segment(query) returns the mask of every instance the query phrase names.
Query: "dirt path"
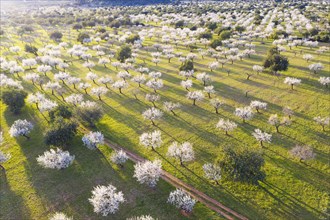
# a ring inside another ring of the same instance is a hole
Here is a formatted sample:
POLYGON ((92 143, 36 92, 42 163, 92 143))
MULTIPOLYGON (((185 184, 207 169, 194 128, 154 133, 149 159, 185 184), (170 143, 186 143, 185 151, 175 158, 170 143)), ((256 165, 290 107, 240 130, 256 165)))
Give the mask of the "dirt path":
MULTIPOLYGON (((188 192, 190 195, 200 202, 207 206, 207 207, 223 216, 225 218, 230 220, 235 219, 247 220, 249 219, 245 217, 225 206, 219 202, 200 191, 179 179, 169 173, 163 170, 161 178, 177 188, 181 188, 188 192)), ((112 148, 116 150, 123 150, 133 162, 137 163, 138 162, 142 162, 147 160, 135 154, 108 140, 105 140, 105 143, 112 148)))

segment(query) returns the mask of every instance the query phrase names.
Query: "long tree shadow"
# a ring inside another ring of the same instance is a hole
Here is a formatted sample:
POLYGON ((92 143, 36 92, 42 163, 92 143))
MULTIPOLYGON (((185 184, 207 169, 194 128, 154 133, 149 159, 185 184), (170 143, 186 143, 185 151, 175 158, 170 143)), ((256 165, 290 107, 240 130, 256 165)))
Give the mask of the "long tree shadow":
POLYGON ((12 190, 10 185, 8 182, 6 173, 0 170, 0 219, 29 219, 31 218, 31 214, 29 209, 25 205, 21 195, 20 195, 16 192, 12 190))

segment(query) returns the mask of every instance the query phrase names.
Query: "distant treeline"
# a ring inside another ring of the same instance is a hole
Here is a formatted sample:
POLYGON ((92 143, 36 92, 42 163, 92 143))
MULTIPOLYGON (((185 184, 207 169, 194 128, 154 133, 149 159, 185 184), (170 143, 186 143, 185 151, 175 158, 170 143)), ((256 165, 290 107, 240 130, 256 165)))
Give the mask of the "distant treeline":
POLYGON ((167 4, 179 2, 179 0, 77 0, 76 2, 79 4, 89 4, 108 5, 141 5, 158 4, 167 4))

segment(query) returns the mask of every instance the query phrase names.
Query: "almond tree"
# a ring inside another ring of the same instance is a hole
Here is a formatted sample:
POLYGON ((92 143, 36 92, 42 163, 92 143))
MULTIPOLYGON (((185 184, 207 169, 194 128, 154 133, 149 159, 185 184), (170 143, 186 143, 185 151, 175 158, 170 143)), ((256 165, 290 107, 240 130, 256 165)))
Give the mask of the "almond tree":
POLYGON ((46 77, 47 74, 46 73, 51 71, 52 69, 52 67, 47 65, 41 65, 37 67, 37 71, 44 74, 46 77))
POLYGON ((69 167, 72 163, 75 157, 74 155, 70 155, 68 151, 62 151, 62 150, 58 148, 56 149, 51 149, 48 151, 44 152, 44 154, 37 157, 37 160, 38 164, 45 168, 56 169, 63 169, 69 167))
POLYGON ((291 89, 293 90, 294 89, 294 85, 299 85, 301 82, 301 80, 296 78, 290 77, 286 77, 284 81, 285 84, 291 85, 291 89))
POLYGON ((328 126, 330 121, 330 117, 323 117, 323 118, 319 116, 315 117, 314 116, 314 121, 318 124, 322 126, 322 130, 325 131, 325 126, 328 126))
POLYGON ((310 54, 304 54, 303 57, 303 59, 307 61, 307 63, 315 57, 310 54))
POLYGON ((301 163, 304 160, 309 160, 315 158, 315 154, 310 146, 300 146, 298 145, 291 149, 290 154, 293 156, 298 158, 301 163))
POLYGON ((156 108, 155 102, 159 100, 160 100, 160 96, 155 94, 146 94, 145 99, 153 104, 154 107, 156 108))
POLYGON ((245 106, 247 107, 237 108, 236 107, 234 114, 242 119, 243 119, 244 124, 246 120, 251 120, 254 115, 250 106, 245 106))
POLYGON ((189 99, 193 100, 193 105, 196 105, 196 101, 200 101, 203 100, 204 96, 203 92, 199 90, 195 91, 189 92, 191 91, 189 91, 186 96, 189 99))
POLYGON ((204 92, 206 92, 207 93, 209 98, 211 98, 211 93, 215 93, 214 86, 212 85, 208 86, 205 86, 204 88, 204 92))
POLYGON ((10 128, 9 132, 11 137, 13 137, 24 136, 25 138, 30 139, 30 137, 28 135, 31 131, 33 128, 33 124, 25 119, 23 120, 19 119, 15 121, 10 128))
POLYGON ((268 120, 269 124, 270 124, 274 126, 275 126, 277 132, 279 133, 279 127, 282 126, 286 126, 291 124, 291 120, 289 118, 285 117, 284 117, 281 119, 279 118, 277 114, 274 114, 270 116, 268 120))
POLYGON ((203 165, 204 174, 207 179, 215 181, 218 186, 219 184, 219 182, 218 182, 221 178, 221 167, 218 165, 210 163, 207 163, 203 165))
POLYGON ((88 72, 86 76, 86 79, 89 80, 93 81, 94 84, 96 84, 95 80, 98 78, 98 75, 92 72, 88 72))
POLYGON ((61 212, 57 212, 55 213, 51 216, 49 220, 73 220, 73 218, 67 216, 63 213, 61 212))
POLYGON ((73 94, 71 95, 66 97, 65 100, 67 103, 72 104, 75 106, 76 106, 82 102, 83 102, 84 99, 82 94, 73 94))
POLYGON ((142 83, 143 84, 146 80, 145 75, 143 74, 135 76, 132 78, 132 81, 138 83, 138 84, 140 88, 142 83))
POLYGON ((123 164, 128 160, 128 156, 127 156, 126 152, 122 151, 124 150, 118 150, 120 151, 115 151, 111 156, 111 158, 110 158, 112 162, 118 165, 123 168, 124 167, 123 164))
POLYGON ((40 77, 37 73, 28 73, 22 78, 27 81, 31 81, 34 86, 36 81, 37 82, 40 77))
POLYGON ((69 77, 67 80, 69 85, 73 85, 73 88, 76 89, 76 84, 80 83, 81 81, 81 79, 77 77, 69 77))
POLYGON ((192 84, 192 80, 188 79, 184 81, 180 81, 182 82, 180 83, 182 87, 186 89, 188 92, 190 87, 191 89, 193 82, 192 84))
POLYGON ((103 186, 99 185, 95 187, 94 188, 92 192, 92 196, 93 197, 89 198, 89 202, 93 205, 94 209, 94 212, 98 214, 102 214, 102 216, 106 216, 109 214, 115 214, 119 209, 119 205, 125 201, 123 193, 121 191, 117 192, 117 188, 110 184, 107 186, 103 186))
MULTIPOLYGON (((5 172, 5 169, 2 164, 9 160, 12 157, 10 156, 12 155, 8 154, 3 153, 0 149, 0 165, 1 169, 5 172)), ((3 132, 0 132, 0 144, 1 146, 4 140, 3 136, 3 132)))
POLYGON ((259 110, 261 109, 266 110, 267 108, 267 103, 263 102, 262 102, 255 100, 256 101, 251 101, 250 106, 251 108, 255 108, 258 113, 260 113, 259 110))
POLYGON ((119 89, 119 91, 122 95, 123 94, 122 91, 123 88, 127 88, 128 87, 128 83, 123 80, 119 80, 115 81, 112 85, 113 88, 119 89))
POLYGON ((104 137, 102 133, 100 132, 92 132, 92 131, 87 134, 84 135, 82 139, 84 145, 88 148, 92 150, 95 150, 99 144, 103 144, 104 142, 104 137))
POLYGON ((58 106, 57 102, 47 99, 45 99, 41 101, 39 105, 39 109, 41 113, 48 111, 49 112, 58 106))
POLYGON ((37 92, 33 94, 29 94, 27 98, 27 102, 31 104, 35 104, 37 109, 40 110, 39 108, 39 104, 44 100, 46 99, 44 94, 40 93, 41 92, 37 92))
POLYGON ((132 75, 127 72, 124 72, 122 71, 118 73, 117 76, 119 78, 125 81, 126 83, 126 79, 133 77, 131 76, 132 75))
POLYGON ((106 88, 102 87, 95 87, 91 89, 91 94, 97 96, 99 100, 103 100, 101 98, 101 95, 105 95, 108 91, 106 88))
POLYGON ((80 83, 79 86, 79 88, 84 90, 86 95, 87 93, 88 95, 87 89, 91 87, 92 86, 88 83, 80 83))
POLYGON ((173 142, 169 147, 168 149, 167 156, 172 157, 176 159, 179 159, 181 167, 182 166, 184 166, 183 162, 188 162, 194 160, 194 151, 191 143, 187 142, 180 144, 177 142, 173 142))
POLYGON ((98 79, 98 82, 105 85, 105 87, 109 89, 108 84, 112 83, 113 81, 111 77, 102 77, 98 79))
POLYGON ((229 120, 220 119, 218 123, 216 124, 216 128, 225 131, 225 132, 227 136, 229 131, 233 131, 237 126, 237 124, 236 123, 229 120))
POLYGON ((218 109, 219 111, 219 109, 224 103, 217 98, 213 98, 215 99, 211 99, 210 102, 210 103, 214 108, 216 112, 216 114, 219 114, 218 109))
POLYGON ((330 83, 330 77, 321 77, 320 76, 319 81, 322 85, 326 86, 327 89, 330 83))
POLYGON ((83 63, 83 66, 87 68, 88 68, 89 71, 91 71, 91 67, 92 69, 95 65, 94 62, 90 61, 87 61, 83 63))
POLYGON ((203 85, 206 86, 207 83, 210 82, 211 82, 211 78, 210 75, 204 72, 202 73, 200 73, 196 75, 197 80, 201 81, 202 83, 203 81, 203 85))
POLYGON ((261 147, 265 147, 263 145, 263 141, 264 142, 270 143, 271 141, 272 135, 265 132, 263 132, 259 129, 255 129, 253 133, 252 134, 255 138, 256 140, 260 142, 261 147))
POLYGON ((282 110, 283 114, 289 118, 290 120, 291 118, 294 114, 294 111, 289 107, 287 106, 282 108, 284 109, 282 110))
POLYGON ((149 88, 153 89, 156 94, 157 92, 157 90, 161 89, 164 85, 163 86, 163 81, 160 79, 153 79, 149 80, 146 84, 149 88))
POLYGON ((168 198, 167 202, 173 205, 187 213, 191 213, 196 202, 194 199, 189 196, 186 192, 181 189, 176 189, 176 190, 171 192, 168 198))
POLYGON ((213 62, 209 64, 210 71, 213 72, 213 70, 215 70, 219 67, 219 63, 217 62, 213 62))
POLYGON ((311 71, 315 74, 318 72, 316 71, 320 71, 325 67, 320 63, 313 63, 315 64, 310 64, 308 67, 310 70, 311 71))
POLYGON ((164 102, 164 110, 168 112, 173 112, 171 113, 175 116, 176 115, 174 111, 176 109, 180 108, 181 106, 181 104, 179 103, 168 102, 164 102))
POLYGON ((66 84, 65 81, 66 80, 71 77, 70 74, 69 74, 65 72, 60 72, 56 74, 54 74, 54 78, 56 81, 60 81, 58 80, 63 81, 61 82, 65 85, 66 84))
POLYGON ((152 162, 150 161, 138 162, 138 163, 134 165, 134 173, 133 177, 135 177, 140 184, 146 184, 150 187, 154 188, 156 186, 162 172, 162 167, 161 162, 160 160, 156 160, 152 162))
POLYGON ((253 67, 253 71, 257 72, 257 74, 261 73, 264 69, 264 67, 263 66, 255 65, 253 67))
POLYGON ((143 133, 139 138, 141 146, 142 145, 147 148, 151 147, 151 148, 154 152, 155 148, 156 148, 160 147, 162 143, 161 134, 161 132, 157 130, 154 131, 149 133, 143 133))
POLYGON ((54 91, 55 91, 61 88, 62 88, 58 82, 49 82, 45 85, 45 89, 50 90, 51 90, 53 96, 54 94, 55 96, 54 91))
POLYGON ((107 68, 106 64, 110 63, 109 59, 105 58, 100 58, 98 62, 99 64, 104 65, 105 68, 107 68))
POLYGON ((147 119, 151 121, 153 125, 155 125, 154 121, 159 119, 163 116, 163 112, 160 110, 154 107, 152 107, 148 109, 143 112, 142 114, 145 120, 146 119, 147 119))

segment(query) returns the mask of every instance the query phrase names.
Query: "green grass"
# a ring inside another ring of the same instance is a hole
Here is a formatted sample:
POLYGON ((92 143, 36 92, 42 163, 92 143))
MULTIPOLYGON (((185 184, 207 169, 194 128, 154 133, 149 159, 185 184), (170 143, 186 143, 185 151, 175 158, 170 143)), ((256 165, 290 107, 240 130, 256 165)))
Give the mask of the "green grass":
MULTIPOLYGON (((147 52, 141 51, 140 56, 147 56, 146 64, 138 57, 137 63, 146 66, 152 70, 162 72, 165 86, 158 92, 162 100, 156 104, 161 108, 163 100, 179 101, 182 105, 176 116, 166 113, 154 128, 149 121, 144 121, 141 113, 153 104, 144 101, 144 93, 153 92, 144 85, 138 100, 130 92, 138 86, 131 82, 129 88, 123 90, 123 96, 116 89, 109 92, 101 104, 106 114, 97 125, 97 130, 102 131, 107 138, 140 155, 152 160, 156 158, 162 159, 164 169, 209 195, 234 210, 252 219, 325 219, 329 201, 329 127, 325 133, 313 120, 316 115, 327 116, 330 110, 329 90, 319 84, 318 77, 330 75, 329 52, 318 56, 315 51, 305 47, 294 48, 316 56, 312 62, 322 62, 326 69, 315 75, 309 73, 308 65, 299 53, 295 58, 291 50, 282 53, 289 57, 290 66, 280 79, 265 73, 255 75, 248 81, 243 71, 252 71, 252 65, 261 64, 272 42, 267 40, 264 45, 255 40, 257 54, 233 64, 226 64, 223 69, 210 72, 207 64, 215 60, 208 57, 195 59, 196 72, 209 72, 212 76, 214 88, 217 92, 214 96, 226 101, 219 115, 215 114, 207 98, 193 107, 191 101, 185 98, 186 91, 179 85, 182 79, 178 74, 179 61, 174 58, 169 64, 165 58, 156 67, 147 52), (267 175, 266 179, 259 187, 223 179, 217 187, 203 177, 202 164, 214 161, 221 155, 223 147, 261 149, 251 134, 256 127, 273 134, 273 140, 263 151, 266 162, 264 169, 267 175), (181 168, 178 162, 166 157, 167 148, 173 140, 181 142, 186 141, 193 143, 196 154, 196 160, 181 168), (248 105, 252 99, 268 102, 268 109, 245 123, 233 115, 234 108, 248 105), (161 129, 164 143, 155 153, 140 146, 138 136, 144 132, 161 129), (267 123, 268 117, 275 113, 281 115, 283 106, 290 106, 295 112, 292 125, 280 128, 281 133, 276 133, 275 128, 267 123), (290 156, 288 151, 297 144, 306 144, 313 147, 317 155, 315 160, 301 163, 290 156), (229 119, 238 123, 238 128, 228 136, 214 127, 220 117, 229 119), (302 79, 302 83, 293 90, 283 82, 285 76, 292 76, 302 79), (227 77, 226 69, 231 70, 231 74, 227 77), (248 98, 244 97, 246 91, 250 91, 248 98)), ((20 116, 13 116, 2 106, 1 126, 6 135, 7 143, 0 149, 12 154, 12 159, 5 164, 7 171, 6 179, 2 176, 0 219, 21 218, 43 218, 55 211, 63 211, 77 219, 97 217, 87 199, 91 196, 90 190, 98 184, 113 184, 126 195, 127 201, 113 218, 122 219, 133 215, 148 214, 163 219, 183 219, 179 212, 165 202, 169 192, 174 188, 161 180, 155 191, 139 185, 133 177, 133 164, 129 162, 124 170, 119 169, 109 161, 110 148, 103 146, 100 152, 87 150, 80 141, 81 135, 77 137, 69 148, 69 152, 77 156, 72 166, 62 171, 45 170, 36 164, 36 157, 48 149, 43 143, 42 134, 47 125, 41 114, 36 112, 33 106, 27 105, 20 116), (9 127, 17 118, 26 118, 34 122, 36 126, 30 141, 19 138, 15 139, 7 137, 9 127)), ((199 203, 192 214, 191 219, 218 219, 217 215, 199 203)), ((84 78, 88 71, 79 60, 67 70, 73 75, 84 78)), ((115 68, 109 65, 109 70, 98 64, 93 70, 98 75, 116 76, 115 68)), ((26 81, 23 86, 30 92, 39 90, 26 81)), ((155 36, 152 40, 146 39, 143 45, 150 46, 158 40, 155 36)), ((193 89, 203 89, 202 83, 194 80, 193 89)), ((178 50, 186 54, 190 52, 181 45, 178 50)), ((15 38, 14 43, 22 47, 22 43, 15 38)), ((41 34, 45 37, 46 31, 39 29, 41 34)), ((68 93, 77 92, 67 87, 68 93)), ((85 94, 86 99, 97 99, 85 94)), ((75 36, 77 32, 71 31, 71 35, 75 36)), ((97 64, 97 59, 91 59, 97 64)), ((40 42, 35 43, 40 46, 40 42)))

